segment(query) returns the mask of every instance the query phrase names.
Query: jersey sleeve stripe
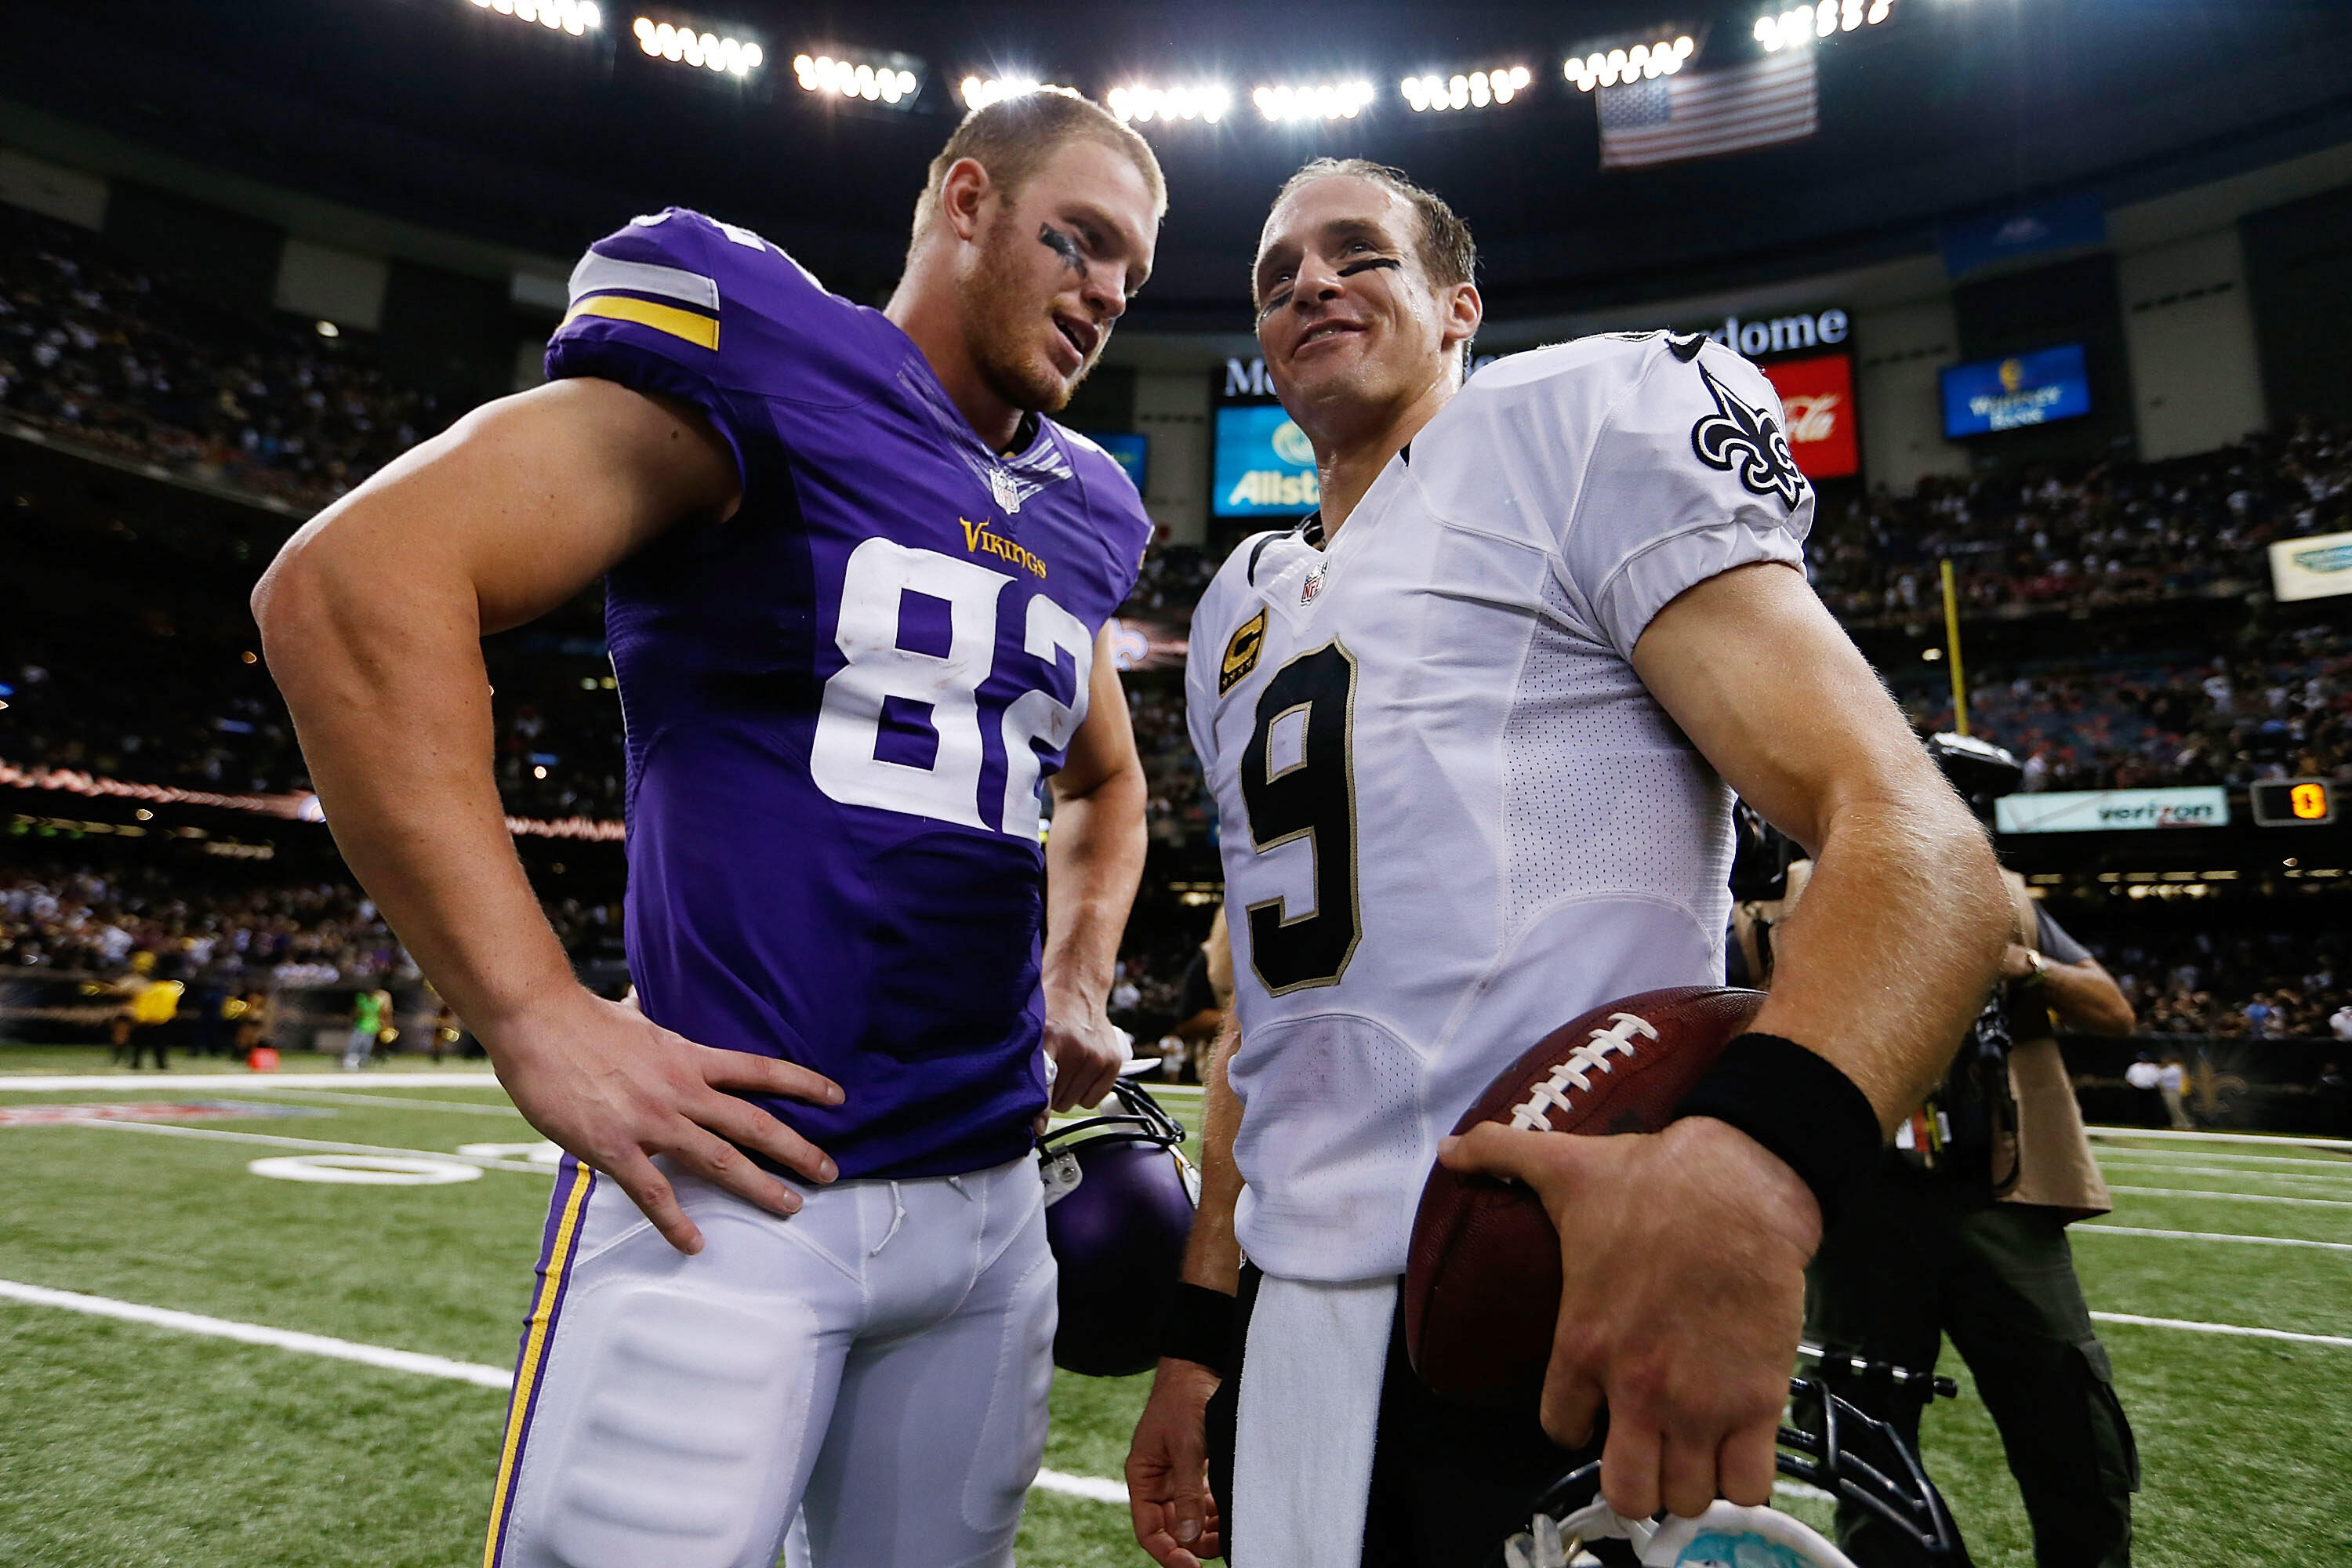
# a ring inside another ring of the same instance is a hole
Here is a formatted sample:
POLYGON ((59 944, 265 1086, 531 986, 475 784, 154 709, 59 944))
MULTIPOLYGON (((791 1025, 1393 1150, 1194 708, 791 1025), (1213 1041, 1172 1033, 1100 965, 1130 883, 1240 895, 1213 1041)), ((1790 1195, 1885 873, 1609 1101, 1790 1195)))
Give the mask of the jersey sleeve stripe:
POLYGON ((651 301, 621 295, 593 295, 574 304, 565 318, 565 324, 586 315, 633 322, 667 334, 715 353, 719 344, 719 322, 716 318, 651 301))
POLYGON ((568 285, 569 299, 575 305, 585 296, 616 290, 648 295, 716 313, 720 306, 720 294, 713 278, 683 268, 613 258, 591 249, 572 270, 568 285))

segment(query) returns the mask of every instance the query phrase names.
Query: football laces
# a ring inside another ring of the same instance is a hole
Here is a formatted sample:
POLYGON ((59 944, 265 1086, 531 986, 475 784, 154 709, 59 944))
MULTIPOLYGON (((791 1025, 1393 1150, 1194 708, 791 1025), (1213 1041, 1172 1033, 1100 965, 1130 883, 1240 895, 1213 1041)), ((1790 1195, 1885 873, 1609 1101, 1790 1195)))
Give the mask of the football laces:
POLYGON ((1592 1073, 1613 1073, 1612 1055, 1630 1058, 1636 1054, 1635 1039, 1658 1039, 1658 1031, 1639 1016, 1619 1012, 1612 1015, 1609 1027, 1593 1030, 1586 1042, 1577 1047, 1511 1112, 1510 1126, 1520 1130, 1550 1131, 1550 1112, 1570 1109, 1570 1089, 1581 1092, 1590 1088, 1592 1073))

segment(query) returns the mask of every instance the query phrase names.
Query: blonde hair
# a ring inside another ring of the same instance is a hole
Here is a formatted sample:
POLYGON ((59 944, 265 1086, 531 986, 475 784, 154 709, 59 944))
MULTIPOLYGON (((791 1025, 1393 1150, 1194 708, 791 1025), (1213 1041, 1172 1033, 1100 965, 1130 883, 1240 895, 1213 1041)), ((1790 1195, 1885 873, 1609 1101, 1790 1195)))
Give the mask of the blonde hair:
POLYGON ((1154 153, 1142 136, 1098 105, 1070 89, 1049 86, 988 104, 969 113, 929 166, 926 186, 915 208, 911 239, 919 244, 937 215, 944 177, 956 162, 970 157, 985 168, 993 184, 1010 198, 1065 145, 1075 141, 1092 141, 1127 157, 1142 178, 1153 200, 1155 219, 1164 215, 1167 205, 1165 180, 1154 153))

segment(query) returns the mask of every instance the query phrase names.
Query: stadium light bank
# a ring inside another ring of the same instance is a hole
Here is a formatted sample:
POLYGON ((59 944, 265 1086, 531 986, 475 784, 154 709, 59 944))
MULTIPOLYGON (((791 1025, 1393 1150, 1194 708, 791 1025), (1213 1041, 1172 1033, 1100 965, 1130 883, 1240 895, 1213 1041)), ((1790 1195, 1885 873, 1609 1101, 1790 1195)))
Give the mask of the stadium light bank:
POLYGON ((1403 79, 1400 91, 1414 112, 1441 112, 1506 105, 1529 87, 1533 74, 1523 65, 1446 75, 1433 73, 1403 79))
POLYGON ((764 51, 761 44, 638 16, 631 28, 642 52, 648 57, 741 78, 760 68, 764 62, 764 51))
POLYGON ((471 0, 475 7, 478 8, 579 37, 602 27, 600 8, 589 0, 471 0))
POLYGON ((1754 27, 1754 37, 1767 52, 1804 45, 1885 22, 1891 14, 1894 0, 1819 0, 1812 5, 1801 5, 1775 14, 1760 16, 1754 27))
POLYGON ((1679 72, 1696 50, 1696 41, 1688 36, 1675 37, 1568 58, 1563 67, 1563 76, 1583 92, 1591 92, 1597 88, 1650 80, 1679 72))
POLYGON ((958 95, 968 110, 978 110, 1006 99, 1037 91, 1055 85, 1033 77, 1019 75, 984 78, 972 74, 964 78, 959 85, 958 95))
POLYGON ((1358 79, 1299 85, 1285 84, 1261 85, 1253 91, 1253 101, 1267 121, 1277 123, 1355 119, 1374 100, 1374 89, 1369 81, 1358 79))
POLYGON ((803 91, 911 109, 919 91, 920 79, 910 57, 881 57, 856 61, 826 53, 812 54, 797 54, 792 63, 796 80, 803 91))
POLYGON ((1213 81, 1160 87, 1140 82, 1112 87, 1104 103, 1122 122, 1149 124, 1154 122, 1198 121, 1212 124, 1220 122, 1231 105, 1231 91, 1223 84, 1213 81))

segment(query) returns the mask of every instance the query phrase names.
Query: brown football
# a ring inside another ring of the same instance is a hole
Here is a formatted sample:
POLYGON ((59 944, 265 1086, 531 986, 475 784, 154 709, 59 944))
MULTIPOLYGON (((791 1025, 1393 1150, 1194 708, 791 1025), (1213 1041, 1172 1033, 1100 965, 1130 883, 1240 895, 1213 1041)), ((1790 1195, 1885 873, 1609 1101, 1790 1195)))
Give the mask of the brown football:
MULTIPOLYGON (((1428 1180, 1415 1219, 1402 1299, 1409 1357, 1423 1380, 1441 1396, 1472 1401, 1505 1398, 1540 1383, 1549 1359, 1562 1289, 1560 1240, 1539 1200, 1520 1185, 1436 1167, 1428 1180)), ((1658 1131, 1729 1042, 1746 1030, 1766 997, 1760 991, 1684 986, 1644 993, 1605 1005, 1550 1033, 1497 1078, 1453 1129, 1461 1134, 1484 1121, 1583 1135, 1658 1131)))

